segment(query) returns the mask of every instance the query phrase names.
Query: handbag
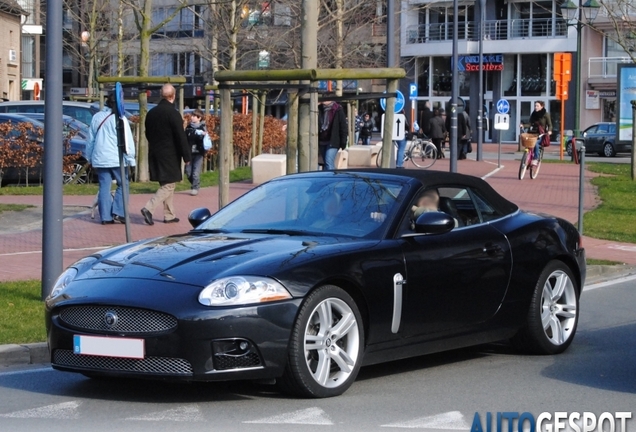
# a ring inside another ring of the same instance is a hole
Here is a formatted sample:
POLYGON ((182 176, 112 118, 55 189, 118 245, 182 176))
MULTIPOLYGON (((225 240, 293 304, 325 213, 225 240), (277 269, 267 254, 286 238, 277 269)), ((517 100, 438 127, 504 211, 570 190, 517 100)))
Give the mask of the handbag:
POLYGON ((203 141, 203 147, 205 151, 207 151, 211 149, 213 145, 213 143, 209 135, 209 134, 206 133, 204 136, 203 141))

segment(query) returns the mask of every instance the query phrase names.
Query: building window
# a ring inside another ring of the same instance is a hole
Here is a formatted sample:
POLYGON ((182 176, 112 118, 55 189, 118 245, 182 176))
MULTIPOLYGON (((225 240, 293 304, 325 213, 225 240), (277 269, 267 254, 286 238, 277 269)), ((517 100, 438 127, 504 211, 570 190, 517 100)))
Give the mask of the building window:
MULTIPOLYGON (((181 9, 178 13, 156 32, 151 36, 154 38, 183 38, 204 37, 203 23, 201 17, 201 6, 194 6, 181 9)), ((152 15, 152 25, 156 26, 168 19, 177 10, 173 7, 168 7, 164 8, 154 8, 152 15)))
POLYGON ((547 95, 546 90, 547 56, 546 54, 528 54, 521 56, 521 79, 520 77, 521 96, 543 96, 547 95))
POLYGON ((22 52, 21 56, 22 68, 22 74, 24 78, 31 78, 35 77, 34 46, 35 41, 34 36, 26 35, 22 35, 22 52))

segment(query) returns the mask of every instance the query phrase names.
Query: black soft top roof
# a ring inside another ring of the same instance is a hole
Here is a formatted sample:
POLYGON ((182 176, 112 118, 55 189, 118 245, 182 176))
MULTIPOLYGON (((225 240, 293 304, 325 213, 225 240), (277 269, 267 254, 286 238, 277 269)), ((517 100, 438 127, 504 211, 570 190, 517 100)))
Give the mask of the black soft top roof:
POLYGON ((387 169, 362 168, 358 169, 349 169, 333 171, 316 171, 299 175, 340 175, 349 173, 358 175, 363 174, 367 174, 371 177, 375 177, 411 179, 418 180, 424 187, 459 186, 464 186, 477 191, 486 201, 492 205, 500 212, 504 214, 509 214, 518 210, 518 206, 504 198, 490 186, 487 182, 480 178, 473 176, 463 174, 440 171, 405 169, 387 169))

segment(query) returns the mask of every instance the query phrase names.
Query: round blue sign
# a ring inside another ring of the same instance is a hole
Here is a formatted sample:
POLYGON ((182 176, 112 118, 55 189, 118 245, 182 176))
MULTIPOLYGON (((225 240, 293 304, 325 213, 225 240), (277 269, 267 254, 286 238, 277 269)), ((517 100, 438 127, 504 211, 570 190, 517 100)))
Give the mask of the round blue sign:
POLYGON ((120 118, 124 116, 125 110, 124 99, 124 95, 123 88, 120 82, 117 82, 115 86, 115 100, 117 108, 117 113, 120 118))
MULTIPOLYGON (((398 90, 397 91, 396 100, 395 102, 394 113, 398 113, 404 109, 405 103, 405 98, 403 94, 403 93, 398 90)), ((380 101, 381 108, 385 111, 386 111, 386 98, 381 98, 380 101)))
POLYGON ((498 113, 502 114, 506 114, 509 112, 510 108, 509 102, 505 99, 501 99, 497 102, 496 106, 498 113))

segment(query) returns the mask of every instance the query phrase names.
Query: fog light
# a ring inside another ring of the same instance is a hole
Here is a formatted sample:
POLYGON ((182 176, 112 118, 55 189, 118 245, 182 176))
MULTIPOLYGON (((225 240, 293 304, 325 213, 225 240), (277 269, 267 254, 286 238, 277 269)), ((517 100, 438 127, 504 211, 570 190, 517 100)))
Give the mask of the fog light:
POLYGON ((245 351, 248 347, 249 346, 247 342, 245 341, 241 341, 239 345, 239 347, 241 351, 245 351))

